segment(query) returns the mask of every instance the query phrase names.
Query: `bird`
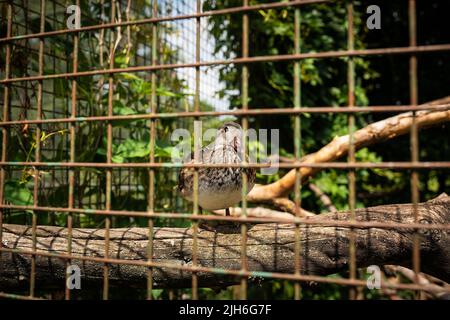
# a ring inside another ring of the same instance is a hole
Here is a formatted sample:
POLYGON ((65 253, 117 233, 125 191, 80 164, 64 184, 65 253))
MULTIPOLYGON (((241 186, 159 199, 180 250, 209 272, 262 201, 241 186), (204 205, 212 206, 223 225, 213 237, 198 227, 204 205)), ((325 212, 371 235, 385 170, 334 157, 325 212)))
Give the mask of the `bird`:
MULTIPOLYGON (((229 208, 234 206, 242 200, 243 178, 243 173, 247 173, 247 193, 250 192, 254 185, 256 176, 256 172, 255 168, 230 167, 226 168, 214 168, 202 167, 198 169, 198 202, 200 214, 202 209, 209 210, 214 210, 225 209, 226 215, 229 215, 229 208)), ((247 157, 242 147, 243 132, 242 127, 238 124, 234 122, 226 122, 218 129, 213 142, 200 150, 199 154, 199 162, 206 164, 225 164, 242 163, 247 157)), ((193 202, 194 192, 194 168, 183 167, 180 171, 178 182, 178 189, 183 198, 189 201, 193 202)), ((188 163, 194 163, 194 157, 192 154, 188 159, 188 163)))

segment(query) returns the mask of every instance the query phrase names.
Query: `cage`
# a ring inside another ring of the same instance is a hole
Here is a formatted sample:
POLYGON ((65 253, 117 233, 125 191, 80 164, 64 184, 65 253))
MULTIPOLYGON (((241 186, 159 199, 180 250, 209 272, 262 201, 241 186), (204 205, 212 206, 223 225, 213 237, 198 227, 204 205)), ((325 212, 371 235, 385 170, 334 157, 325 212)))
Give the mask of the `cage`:
POLYGON ((448 238, 450 214, 449 189, 449 63, 450 40, 444 18, 436 20, 446 9, 445 2, 382 1, 370 6, 363 1, 296 0, 292 1, 139 0, 83 1, 10 0, 2 3, 0 79, 1 108, 0 213, 0 297, 19 299, 214 299, 253 298, 315 299, 446 298, 450 291, 448 238), (279 148, 243 139, 243 148, 255 151, 256 160, 237 164, 185 163, 173 160, 178 153, 173 132, 181 128, 193 133, 196 120, 206 131, 228 121, 240 122, 244 131, 253 128, 279 133, 279 148), (257 185, 251 189, 247 170, 242 173, 242 203, 231 210, 231 214, 201 210, 198 202, 199 174, 206 168, 255 168, 257 185), (180 168, 192 168, 194 196, 193 204, 182 199, 176 187, 180 168), (269 176, 260 170, 275 165, 277 170, 269 176), (376 14, 381 9, 383 25, 377 26, 376 14))

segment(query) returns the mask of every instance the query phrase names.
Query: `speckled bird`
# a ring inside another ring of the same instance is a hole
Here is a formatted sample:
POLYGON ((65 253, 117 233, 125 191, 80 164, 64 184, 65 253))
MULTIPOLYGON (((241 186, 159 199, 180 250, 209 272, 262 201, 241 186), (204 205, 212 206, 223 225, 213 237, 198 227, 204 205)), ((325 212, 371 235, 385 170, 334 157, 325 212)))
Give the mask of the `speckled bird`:
MULTIPOLYGON (((247 172, 248 182, 247 192, 250 192, 254 185, 256 172, 254 168, 245 168, 231 167, 229 168, 202 168, 198 169, 198 202, 200 209, 213 210, 226 209, 226 214, 229 215, 229 208, 240 202, 242 198, 243 178, 243 172, 247 172)), ((211 144, 201 149, 199 157, 201 163, 208 164, 219 164, 242 163, 244 155, 242 148, 243 131, 239 124, 232 122, 228 122, 218 129, 215 139, 211 144)), ((194 168, 182 168, 179 175, 178 189, 182 196, 193 203, 194 168)), ((190 163, 194 162, 192 154, 190 163)))

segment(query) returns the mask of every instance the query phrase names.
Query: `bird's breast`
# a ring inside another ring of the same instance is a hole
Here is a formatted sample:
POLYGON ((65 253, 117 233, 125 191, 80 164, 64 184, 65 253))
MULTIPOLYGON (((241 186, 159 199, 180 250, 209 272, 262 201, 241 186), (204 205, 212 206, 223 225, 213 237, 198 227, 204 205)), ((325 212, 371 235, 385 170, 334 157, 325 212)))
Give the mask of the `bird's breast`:
POLYGON ((234 206, 241 201, 242 197, 242 189, 237 189, 227 192, 199 192, 199 205, 203 208, 207 210, 215 210, 228 208, 234 206))

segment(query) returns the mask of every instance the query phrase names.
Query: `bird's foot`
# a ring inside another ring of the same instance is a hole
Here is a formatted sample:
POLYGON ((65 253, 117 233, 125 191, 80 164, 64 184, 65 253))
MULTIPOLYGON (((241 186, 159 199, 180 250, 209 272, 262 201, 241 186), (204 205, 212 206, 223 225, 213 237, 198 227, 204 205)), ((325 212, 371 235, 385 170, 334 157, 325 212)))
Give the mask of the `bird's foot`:
POLYGON ((211 232, 215 232, 217 228, 217 226, 216 221, 206 221, 202 220, 204 221, 200 221, 198 225, 200 229, 206 230, 211 232))
MULTIPOLYGON (((221 231, 219 232, 226 233, 234 233, 239 231, 241 223, 239 222, 224 220, 200 220, 198 224, 199 228, 212 232, 221 231)), ((225 210, 225 217, 231 217, 230 210, 231 209, 227 208, 225 210)))

